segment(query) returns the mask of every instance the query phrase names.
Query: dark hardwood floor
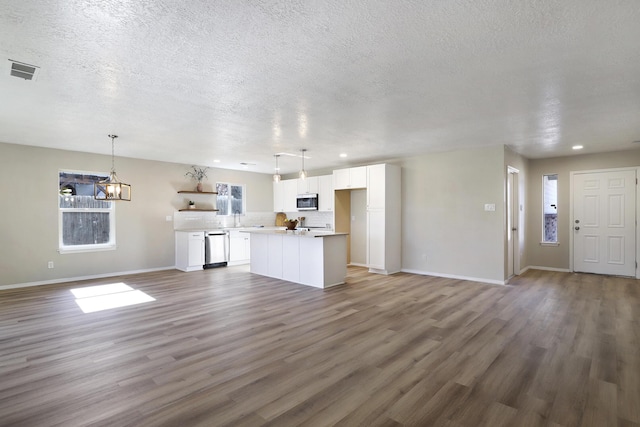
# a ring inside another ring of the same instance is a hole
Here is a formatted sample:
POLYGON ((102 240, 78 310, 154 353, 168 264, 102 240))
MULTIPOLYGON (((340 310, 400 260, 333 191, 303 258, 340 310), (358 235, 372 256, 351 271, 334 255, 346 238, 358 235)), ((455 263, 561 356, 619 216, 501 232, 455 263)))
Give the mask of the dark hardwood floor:
POLYGON ((531 270, 504 286, 405 274, 389 276, 371 275, 361 268, 349 268, 348 284, 326 291, 253 275, 243 266, 186 273, 171 271, 0 292, 0 426, 333 426, 640 426, 640 283, 632 279, 531 270), (68 289, 121 281, 156 298, 154 302, 86 314, 79 309, 68 289))

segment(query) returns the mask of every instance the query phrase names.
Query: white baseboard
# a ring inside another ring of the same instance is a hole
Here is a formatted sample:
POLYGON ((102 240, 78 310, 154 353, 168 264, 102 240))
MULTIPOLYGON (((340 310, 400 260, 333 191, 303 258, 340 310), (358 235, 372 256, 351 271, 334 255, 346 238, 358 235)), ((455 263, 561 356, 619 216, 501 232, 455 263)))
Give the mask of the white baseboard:
POLYGON ((571 270, 570 269, 558 268, 539 266, 528 266, 521 270, 519 274, 523 274, 525 272, 530 269, 547 271, 562 272, 571 272, 571 270))
POLYGON ((364 267, 368 267, 368 265, 367 264, 357 263, 352 262, 348 265, 353 266, 364 267))
POLYGON ((37 286, 79 281, 96 279, 126 275, 145 273, 175 269, 175 266, 164 267, 118 272, 117 272, 94 275, 65 278, 23 283, 0 286, 0 290, 4 290, 22 288, 37 286))
POLYGON ((506 285, 507 282, 503 280, 496 280, 483 278, 455 275, 440 273, 423 271, 411 269, 401 269, 402 272, 421 275, 425 275, 439 277, 448 278, 471 281, 484 283, 498 285, 506 285))

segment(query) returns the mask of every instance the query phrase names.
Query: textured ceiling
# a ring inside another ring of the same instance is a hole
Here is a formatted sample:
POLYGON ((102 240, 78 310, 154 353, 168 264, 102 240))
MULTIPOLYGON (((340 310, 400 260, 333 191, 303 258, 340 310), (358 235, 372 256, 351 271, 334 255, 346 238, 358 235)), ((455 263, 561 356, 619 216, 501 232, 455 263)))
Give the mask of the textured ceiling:
MULTIPOLYGON (((107 133, 117 133, 116 155, 238 169, 241 162, 255 163, 248 170, 273 173, 273 153, 308 149, 307 170, 383 160, 433 151, 506 144, 530 159, 572 154, 571 145, 582 144, 586 153, 630 149, 640 133, 640 0, 464 0, 371 1, 331 0, 213 1, 125 0, 0 0, 0 62, 7 64, 0 76, 0 141, 108 154, 111 148, 107 133), (36 82, 9 76, 9 58, 41 67, 36 82)), ((280 157, 281 173, 299 170, 300 158, 280 157)))

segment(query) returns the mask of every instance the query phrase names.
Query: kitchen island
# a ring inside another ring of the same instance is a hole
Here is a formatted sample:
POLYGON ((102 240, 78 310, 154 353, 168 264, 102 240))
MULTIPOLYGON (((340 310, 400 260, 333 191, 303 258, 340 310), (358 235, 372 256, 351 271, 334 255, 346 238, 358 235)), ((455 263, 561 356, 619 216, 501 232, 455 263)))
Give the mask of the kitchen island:
POLYGON ((288 230, 248 230, 242 232, 251 233, 250 262, 250 271, 253 273, 320 288, 326 288, 345 283, 347 252, 346 233, 288 230))

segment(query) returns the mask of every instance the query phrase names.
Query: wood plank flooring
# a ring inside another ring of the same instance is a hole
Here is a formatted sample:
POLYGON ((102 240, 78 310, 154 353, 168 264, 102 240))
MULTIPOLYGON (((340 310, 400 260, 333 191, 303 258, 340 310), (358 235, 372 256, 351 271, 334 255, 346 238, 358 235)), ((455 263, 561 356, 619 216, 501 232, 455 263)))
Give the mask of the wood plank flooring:
POLYGON ((385 276, 368 274, 364 268, 349 268, 347 284, 325 291, 250 274, 246 265, 191 273, 169 271, 0 292, 0 426, 386 426, 640 426, 640 282, 633 279, 529 270, 506 287, 408 274, 385 276), (77 306, 69 289, 121 281, 156 298, 154 302, 85 314, 77 306))

